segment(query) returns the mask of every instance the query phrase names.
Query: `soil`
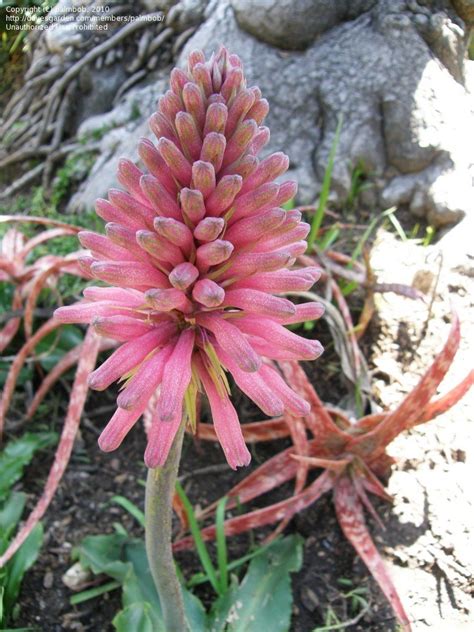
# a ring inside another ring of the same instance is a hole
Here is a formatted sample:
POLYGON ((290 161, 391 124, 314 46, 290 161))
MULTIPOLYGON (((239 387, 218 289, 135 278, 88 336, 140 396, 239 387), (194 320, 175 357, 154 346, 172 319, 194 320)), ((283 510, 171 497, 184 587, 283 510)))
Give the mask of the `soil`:
MULTIPOLYGON (((427 630, 442 632, 467 630, 473 619, 472 578, 474 563, 468 536, 474 501, 469 495, 469 458, 472 451, 472 395, 440 418, 397 439, 390 450, 397 459, 388 485, 394 504, 374 503, 387 529, 383 532, 368 518, 368 525, 381 552, 386 560, 416 632, 427 630)), ((19 601, 21 611, 16 626, 32 626, 45 632, 68 630, 112 631, 111 620, 120 607, 119 590, 77 606, 69 605, 71 593, 61 578, 72 564, 71 551, 86 535, 113 532, 113 522, 121 522, 130 532, 140 537, 141 529, 123 509, 109 502, 112 496, 120 493, 142 508, 145 470, 142 460, 145 443, 143 429, 136 426, 118 452, 104 455, 97 447, 97 435, 113 411, 113 393, 91 396, 70 465, 44 520, 45 541, 38 561, 25 577, 19 601)), ((304 566, 293 577, 294 605, 291 632, 310 632, 324 623, 330 607, 342 622, 359 619, 343 628, 350 631, 389 632, 397 628, 391 609, 368 572, 342 534, 336 520, 330 497, 325 497, 293 519, 286 531, 304 536, 304 566), (353 588, 363 589, 369 607, 364 616, 357 616, 345 594, 353 588)), ((427 328, 424 327, 428 307, 393 295, 384 296, 378 306, 378 317, 371 325, 364 343, 373 372, 375 393, 381 405, 392 407, 411 389, 445 339, 449 328, 447 298, 455 296, 464 321, 464 340, 453 375, 443 390, 461 378, 470 363, 468 336, 473 331, 472 277, 454 268, 438 282, 427 328)), ((221 496, 249 471, 233 472, 227 467, 209 473, 209 466, 225 463, 219 446, 187 437, 182 460, 183 484, 194 505, 204 505, 221 496)), ((324 366, 336 360, 330 344, 326 355, 312 365, 312 377, 323 400, 337 403, 343 392, 337 372, 325 375, 324 366)), ((34 497, 38 495, 51 462, 51 456, 35 460, 20 485, 34 497)), ((261 531, 229 540, 230 557, 244 555, 251 543, 260 541, 266 534, 261 531)), ((253 468, 287 444, 283 441, 252 446, 253 468)), ((384 261, 405 262, 412 278, 421 259, 411 265, 406 252, 388 254, 387 247, 394 247, 390 239, 381 246, 384 261)), ((253 404, 241 395, 236 398, 241 418, 251 422, 262 417, 253 404)), ((398 267, 395 277, 379 265, 376 246, 373 260, 382 281, 412 282, 398 267)), ((196 557, 193 552, 178 554, 178 561, 186 575, 198 569, 196 557)), ((276 491, 264 500, 274 500, 292 492, 290 486, 276 491)), ((323 324, 316 329, 317 337, 328 343, 328 335, 323 324)), ((204 587, 196 592, 207 605, 211 596, 204 587)))

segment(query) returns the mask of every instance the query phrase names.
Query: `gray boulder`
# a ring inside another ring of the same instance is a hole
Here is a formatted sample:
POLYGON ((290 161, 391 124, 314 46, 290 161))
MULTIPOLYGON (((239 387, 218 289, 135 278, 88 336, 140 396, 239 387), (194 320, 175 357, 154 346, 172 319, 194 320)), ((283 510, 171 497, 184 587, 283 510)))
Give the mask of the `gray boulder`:
MULTIPOLYGON (((379 208, 403 204, 409 206, 413 213, 439 226, 455 222, 472 209, 472 157, 467 139, 474 137, 472 96, 468 89, 470 61, 465 60, 466 36, 462 22, 446 2, 387 0, 350 2, 271 2, 267 0, 211 0, 204 13, 204 21, 187 43, 178 60, 183 66, 189 51, 199 48, 209 54, 221 44, 241 55, 249 83, 259 85, 271 106, 268 123, 273 135, 266 152, 283 149, 290 157, 289 177, 299 180, 299 202, 311 203, 317 198, 339 117, 343 119, 332 182, 332 197, 335 204, 342 204, 349 194, 353 169, 362 168, 372 188, 364 194, 369 203, 379 208)), ((81 206, 81 193, 74 201, 81 206)))

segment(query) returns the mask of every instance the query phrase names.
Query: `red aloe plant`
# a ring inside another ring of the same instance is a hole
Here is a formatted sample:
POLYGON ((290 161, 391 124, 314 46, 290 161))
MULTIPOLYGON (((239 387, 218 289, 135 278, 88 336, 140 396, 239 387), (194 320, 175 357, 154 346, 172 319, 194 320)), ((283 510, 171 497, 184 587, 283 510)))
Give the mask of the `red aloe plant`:
POLYGON ((21 231, 14 227, 7 230, 0 243, 0 281, 12 284, 15 288, 11 306, 12 314, 0 332, 0 352, 4 351, 17 332, 23 316, 26 337, 31 337, 34 311, 38 297, 42 289, 55 280, 61 274, 65 272, 81 277, 85 276, 78 265, 78 257, 85 253, 75 252, 65 256, 46 255, 35 259, 31 264, 26 261, 36 247, 58 237, 77 234, 82 228, 65 223, 40 217, 28 217, 12 215, 0 217, 0 223, 34 223, 52 227, 28 239, 21 231))
MULTIPOLYGON (((78 265, 78 257, 84 253, 75 252, 65 256, 46 255, 28 263, 27 258, 38 245, 57 237, 77 234, 82 228, 61 222, 38 217, 3 216, 0 221, 12 223, 31 222, 53 227, 29 239, 20 231, 11 227, 2 238, 0 258, 0 279, 15 286, 12 303, 12 312, 0 333, 0 351, 4 350, 13 339, 19 328, 23 317, 26 340, 11 364, 0 400, 0 435, 3 429, 6 414, 12 398, 21 369, 29 356, 34 354, 36 346, 48 335, 61 327, 61 323, 52 318, 46 321, 33 334, 32 329, 34 311, 40 291, 64 272, 84 278, 88 278, 78 265)), ((82 413, 87 392, 87 378, 94 365, 99 351, 111 348, 115 343, 109 340, 99 340, 92 332, 87 334, 85 340, 69 351, 44 379, 27 411, 27 419, 31 417, 54 383, 73 366, 78 365, 64 426, 51 470, 43 494, 21 530, 0 559, 0 567, 7 562, 24 541, 45 512, 58 486, 69 460, 74 438, 82 413)))
MULTIPOLYGON (((325 407, 300 366, 294 362, 279 362, 280 368, 289 385, 311 404, 311 411, 304 419, 305 425, 312 435, 312 440, 302 442, 302 450, 298 450, 298 445, 287 449, 265 462, 226 494, 230 499, 227 505, 229 509, 235 507, 237 500, 242 503, 252 500, 292 479, 296 478, 295 495, 275 504, 226 520, 225 526, 226 534, 231 535, 280 521, 284 524, 294 515, 316 501, 325 493, 332 490, 337 517, 344 533, 365 563, 387 598, 405 629, 410 630, 409 620, 381 557, 372 540, 364 518, 364 507, 381 524, 367 493, 374 494, 386 500, 390 498, 379 478, 388 476, 392 461, 385 451, 390 442, 402 432, 430 420, 446 411, 462 398, 474 383, 474 371, 470 371, 463 381, 443 396, 432 401, 437 389, 451 365, 459 345, 460 327, 457 315, 453 314, 450 334, 443 348, 418 384, 394 411, 370 415, 351 423, 340 410, 325 407), (322 468, 323 472, 315 481, 306 486, 306 468, 322 468)), ((282 436, 285 422, 290 428, 298 422, 294 417, 285 414, 282 419, 250 424, 249 434, 260 439, 262 435, 257 429, 265 424, 274 436, 282 436)), ((175 551, 192 547, 193 538, 185 537, 174 544, 175 551)), ((215 538, 215 526, 203 528, 202 534, 205 539, 215 538)), ((206 517, 213 511, 217 502, 202 512, 201 517, 206 517)), ((211 434, 206 426, 206 439, 211 434)))

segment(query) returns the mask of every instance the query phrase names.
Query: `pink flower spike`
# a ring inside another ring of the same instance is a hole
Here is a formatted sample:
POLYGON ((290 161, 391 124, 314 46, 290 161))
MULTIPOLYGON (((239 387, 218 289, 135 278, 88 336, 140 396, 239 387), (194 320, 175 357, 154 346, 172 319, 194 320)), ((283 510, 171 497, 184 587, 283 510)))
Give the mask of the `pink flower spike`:
POLYGON ((280 185, 278 194, 275 201, 275 205, 280 206, 291 200, 295 197, 297 190, 297 183, 294 181, 287 181, 280 185))
POLYGON ((164 423, 157 418, 157 413, 155 412, 151 427, 148 433, 148 441, 144 456, 144 460, 146 467, 151 468, 161 467, 165 465, 167 457, 176 434, 180 426, 183 421, 179 415, 175 415, 171 421, 164 423))
POLYGON ((212 164, 204 161, 196 161, 192 167, 192 184, 193 188, 197 189, 201 192, 204 199, 208 197, 216 187, 216 181, 215 172, 212 164))
POLYGON ((144 412, 146 405, 139 409, 135 409, 130 412, 118 407, 114 414, 104 429, 99 437, 98 442, 100 449, 105 452, 110 452, 116 450, 121 444, 128 433, 144 412))
POLYGON ((182 291, 174 288, 169 288, 167 289, 152 289, 146 292, 145 294, 148 304, 158 311, 167 312, 177 309, 185 313, 190 313, 192 310, 192 306, 190 301, 182 291))
MULTIPOLYGON (((106 223, 105 230, 106 234, 110 241, 128 252, 128 256, 122 257, 122 261, 133 258, 151 265, 152 263, 149 256, 136 241, 135 232, 119 224, 112 222, 106 223)), ((104 259, 110 259, 111 257, 105 255, 104 259)))
MULTIPOLYGON (((156 112, 149 118, 149 127, 158 139, 163 137, 174 143, 178 143, 178 139, 171 121, 174 120, 175 114, 173 114, 173 118, 171 119, 163 114, 162 112, 156 112)), ((174 94, 172 98, 177 98, 174 94)), ((164 161, 160 154, 160 158, 164 161)), ((160 108, 161 106, 161 100, 160 102, 160 108)))
POLYGON ((193 298, 199 303, 209 308, 217 307, 221 305, 225 296, 225 291, 216 283, 208 279, 201 279, 194 286, 192 294, 193 298))
POLYGON ((270 138, 270 130, 264 126, 259 128, 248 148, 249 152, 255 156, 258 155, 261 150, 268 142, 270 138))
POLYGON ((182 95, 186 111, 190 113, 193 117, 199 130, 203 130, 206 115, 204 103, 202 94, 199 88, 193 82, 188 82, 184 87, 182 95))
POLYGON ((200 155, 200 159, 204 161, 212 164, 216 173, 219 171, 222 165, 224 154, 226 147, 226 137, 222 134, 214 132, 210 132, 205 136, 200 155))
POLYGON ((157 389, 162 380, 164 369, 174 347, 174 343, 171 343, 144 360, 127 383, 126 387, 121 391, 117 399, 117 403, 120 408, 131 411, 137 408, 141 409, 145 405, 146 405, 157 389))
POLYGON ((239 159, 244 153, 257 133, 257 126, 254 120, 247 120, 240 123, 233 135, 228 142, 223 162, 223 166, 225 167, 230 164, 239 159))
MULTIPOLYGON (((212 84, 211 76, 209 71, 205 64, 198 63, 194 66, 192 70, 192 74, 193 78, 196 83, 203 91, 205 96, 208 97, 211 95, 213 89, 212 84)), ((209 109, 206 111, 209 112, 209 109)))
POLYGON ((148 199, 152 205, 157 214, 167 217, 171 217, 178 220, 181 216, 179 207, 175 200, 168 192, 165 188, 157 179, 150 175, 144 175, 141 180, 141 186, 148 199))
POLYGON ((201 362, 197 362, 198 372, 205 389, 210 404, 213 421, 217 436, 222 447, 227 460, 230 466, 234 469, 240 466, 245 466, 249 464, 251 460, 251 456, 245 444, 237 414, 228 397, 221 397, 218 392, 208 373, 201 362))
POLYGON ((106 236, 88 231, 82 231, 78 233, 78 239, 83 247, 90 250, 92 255, 96 258, 101 258, 106 257, 117 261, 121 261, 128 257, 128 251, 121 247, 111 242, 106 236))
POLYGON ((188 160, 193 161, 198 159, 201 153, 202 143, 201 137, 197 129, 196 124, 192 116, 186 112, 180 112, 176 115, 175 124, 184 154, 188 160))
POLYGON ((323 304, 315 302, 310 302, 306 303, 295 305, 295 314, 292 316, 282 318, 279 322, 284 325, 300 323, 319 319, 324 313, 325 309, 323 304))
POLYGON ((230 222, 232 224, 236 221, 249 216, 263 209, 268 210, 264 207, 279 206, 276 203, 277 196, 280 188, 278 184, 272 182, 263 185, 259 188, 242 195, 237 200, 233 208, 233 213, 230 222))
POLYGON ((269 104, 267 99, 259 99, 253 106, 249 111, 246 118, 252 119, 260 126, 263 122, 267 115, 269 111, 269 104))
POLYGON ((90 388, 101 391, 107 388, 122 376, 139 366, 150 353, 171 339, 173 335, 177 333, 177 328, 175 324, 171 322, 167 322, 137 338, 126 342, 113 352, 105 362, 98 368, 90 374, 88 382, 90 388))
POLYGON ((194 348, 195 334, 193 328, 182 331, 169 359, 165 366, 160 395, 157 407, 157 417, 160 423, 166 423, 171 422, 176 419, 181 421, 182 415, 182 405, 185 392, 191 380, 191 359, 194 348))
POLYGON ((83 295, 88 301, 110 301, 115 302, 124 307, 139 308, 143 306, 145 301, 145 298, 143 293, 130 289, 125 289, 113 287, 100 287, 92 286, 84 288, 83 295))
POLYGON ((252 190, 266 183, 274 180, 287 171, 289 164, 289 158, 282 152, 277 152, 262 160, 253 174, 246 179, 242 188, 242 193, 252 190))
POLYGON ((271 348, 279 348, 298 354, 301 359, 308 360, 313 360, 320 356, 323 350, 319 341, 305 339, 289 331, 277 323, 269 320, 263 321, 253 316, 249 316, 243 319, 236 319, 236 325, 242 332, 258 336, 268 342, 271 348))
POLYGON ((154 232, 145 230, 141 230, 136 233, 136 240, 141 248, 157 260, 170 263, 172 266, 176 266, 182 263, 184 258, 183 254, 179 248, 154 232))
MULTIPOLYGON (((92 287, 84 291, 84 301, 57 311, 58 321, 92 323, 95 330, 108 338, 100 344, 111 346, 118 340, 118 349, 90 377, 91 386, 102 390, 118 379, 124 383, 117 401, 120 408, 100 438, 104 449, 116 448, 150 401, 158 398, 144 460, 150 468, 164 464, 175 435, 182 422, 184 400, 188 417, 196 389, 208 392, 217 433, 232 467, 249 463, 235 411, 226 396, 225 371, 229 370, 242 390, 268 415, 281 415, 286 407, 294 416, 306 410, 304 403, 283 386, 279 374, 261 362, 315 359, 323 349, 318 342, 298 336, 283 326, 319 317, 323 308, 315 302, 296 306, 280 294, 309 290, 320 272, 314 269, 289 270, 299 254, 305 252, 308 226, 301 222, 301 211, 279 209, 280 204, 295 196, 294 182, 275 183, 288 168, 288 158, 280 151, 260 160, 256 156, 269 139, 269 129, 261 125, 269 106, 258 87, 247 88, 241 61, 222 47, 207 62, 202 51, 192 51, 186 69, 173 70, 170 90, 159 100, 157 112, 150 118, 150 128, 157 136, 157 146, 143 137, 138 144, 139 155, 148 172, 144 173, 131 161, 121 161, 118 176, 128 192, 111 189, 108 200, 97 201, 97 214, 106 221, 105 236, 85 231, 79 237, 93 256, 81 257, 78 264, 84 276, 103 281, 113 287, 92 287)), ((147 420, 153 411, 148 404, 147 420)))
POLYGON ((206 203, 206 207, 208 215, 215 216, 221 215, 225 211, 231 206, 242 185, 242 178, 238 175, 227 175, 222 177, 214 190, 207 199, 206 203))
POLYGON ((180 193, 180 201, 185 218, 189 219, 191 223, 196 224, 205 216, 206 210, 204 203, 204 199, 201 191, 195 189, 183 188, 180 193))
POLYGON ((206 61, 205 56, 202 50, 196 49, 191 52, 188 59, 188 68, 189 72, 192 72, 193 68, 198 64, 205 64, 206 61))
POLYGON ((120 159, 118 165, 117 180, 141 202, 145 204, 148 202, 140 187, 140 180, 143 174, 143 173, 131 160, 125 159, 120 159))
POLYGON ((271 366, 263 364, 259 372, 261 376, 269 387, 282 401, 286 411, 298 417, 307 415, 311 409, 309 403, 292 390, 289 387, 278 372, 271 366))
POLYGON ((302 270, 290 270, 285 269, 272 272, 259 273, 236 282, 232 287, 233 289, 248 288, 275 293, 293 292, 300 291, 308 291, 314 284, 313 278, 309 275, 304 275, 302 270))
POLYGON ((113 315, 115 316, 99 317, 92 319, 92 324, 97 334, 123 342, 130 340, 147 333, 153 328, 153 325, 147 323, 142 320, 128 316, 122 315, 113 315))
POLYGON ((174 68, 171 72, 170 77, 170 85, 172 92, 181 98, 184 87, 189 81, 188 75, 182 70, 178 68, 174 68))
POLYGON ((285 212, 283 209, 275 208, 260 214, 240 220, 232 224, 226 231, 226 238, 231 241, 237 247, 249 243, 253 243, 262 236, 267 234, 281 225, 285 219, 285 212))
POLYGON ((153 176, 158 179, 160 183, 164 186, 170 195, 176 197, 177 191, 177 185, 166 164, 154 145, 148 138, 143 138, 139 141, 138 148, 138 153, 142 161, 153 176))
POLYGON ((208 242, 217 239, 223 230, 225 225, 225 222, 223 218, 211 217, 207 217, 199 222, 199 223, 194 230, 194 238, 200 241, 208 242))
POLYGON ((212 103, 207 110, 204 131, 204 136, 212 132, 223 134, 225 129, 228 116, 228 111, 225 105, 221 103, 212 103))
POLYGON ((279 416, 283 414, 284 410, 284 405, 278 394, 272 390, 272 389, 262 377, 262 371, 265 365, 263 363, 259 371, 252 373, 244 372, 231 357, 223 352, 222 349, 217 349, 218 357, 226 368, 232 375, 238 387, 261 409, 264 414, 271 416, 279 416))
POLYGON ((201 325, 210 330, 215 336, 218 343, 227 354, 233 358, 241 369, 248 372, 255 372, 261 367, 261 359, 255 352, 245 337, 234 324, 232 324, 218 314, 208 314, 202 313, 197 316, 197 322, 201 325))
POLYGON ((222 306, 236 307, 252 314, 259 314, 275 318, 291 318, 296 312, 295 307, 292 302, 286 299, 275 297, 265 292, 248 288, 244 289, 231 289, 226 291, 225 299, 222 306))
POLYGON ((94 262, 91 266, 91 272, 96 278, 120 287, 127 287, 143 291, 152 287, 164 288, 168 286, 167 277, 161 272, 152 266, 141 262, 94 262))
POLYGON ((174 287, 180 290, 185 290, 195 282, 199 276, 199 271, 194 265, 188 262, 185 262, 178 265, 173 269, 168 278, 171 284, 174 287))
POLYGON ((191 180, 192 172, 190 163, 178 147, 169 139, 163 137, 159 139, 157 147, 160 154, 170 169, 174 177, 184 186, 189 186, 191 180))
POLYGON ((135 230, 142 226, 140 219, 132 216, 131 217, 122 211, 113 206, 108 200, 98 199, 95 205, 96 211, 98 216, 107 222, 116 222, 131 230, 135 230))
POLYGON ((197 267, 201 270, 207 270, 208 267, 219 264, 229 259, 233 251, 234 247, 232 243, 224 240, 215 240, 215 241, 207 243, 198 247, 196 254, 197 267))
POLYGON ((306 241, 302 240, 297 242, 291 243, 278 250, 273 252, 284 252, 289 254, 294 264, 295 258, 305 253, 307 249, 307 245, 306 241))
POLYGON ((239 123, 243 120, 245 116, 251 108, 255 100, 255 94, 250 90, 242 90, 235 98, 230 108, 227 123, 225 129, 226 136, 230 137, 234 132, 239 123))
POLYGON ((259 271, 268 272, 280 269, 289 263, 291 256, 287 253, 276 252, 278 253, 254 253, 237 255, 232 261, 232 265, 229 269, 224 271, 221 275, 222 279, 237 279, 252 275, 259 271))
MULTIPOLYGON (((171 90, 169 90, 158 100, 158 114, 166 121, 170 124, 174 121, 177 113, 182 110, 183 105, 180 97, 171 90)), ((153 114, 149 121, 150 126, 152 130, 157 136, 158 139, 161 135, 161 134, 155 132, 152 127, 152 122, 155 118, 156 114, 153 114)))
POLYGON ((232 175, 236 174, 241 176, 244 179, 250 176, 254 172, 258 165, 258 160, 254 155, 245 154, 241 159, 233 163, 226 168, 221 170, 220 175, 232 175))
POLYGON ((221 88, 221 94, 227 102, 231 101, 238 90, 242 90, 244 81, 243 72, 240 67, 233 67, 226 73, 226 77, 224 82, 221 88))
POLYGON ((184 252, 189 253, 193 248, 193 236, 189 228, 181 222, 170 218, 157 217, 154 221, 154 227, 158 234, 180 248, 184 252))
POLYGON ((98 301, 96 302, 81 302, 68 306, 57 308, 54 313, 54 318, 62 323, 75 323, 90 324, 94 317, 103 316, 125 315, 130 314, 130 308, 122 306, 112 301, 98 301))

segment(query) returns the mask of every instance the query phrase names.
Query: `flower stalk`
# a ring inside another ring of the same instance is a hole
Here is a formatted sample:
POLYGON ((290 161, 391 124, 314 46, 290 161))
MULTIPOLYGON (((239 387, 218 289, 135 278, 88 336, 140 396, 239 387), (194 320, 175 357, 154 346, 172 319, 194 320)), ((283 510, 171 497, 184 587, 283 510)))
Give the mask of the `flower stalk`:
POLYGON ((183 422, 176 434, 164 466, 148 469, 145 500, 145 538, 147 555, 150 569, 160 600, 166 632, 184 632, 188 630, 185 620, 184 607, 181 588, 177 575, 173 558, 171 541, 172 535, 172 502, 178 470, 184 433, 185 424, 183 422))

